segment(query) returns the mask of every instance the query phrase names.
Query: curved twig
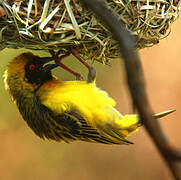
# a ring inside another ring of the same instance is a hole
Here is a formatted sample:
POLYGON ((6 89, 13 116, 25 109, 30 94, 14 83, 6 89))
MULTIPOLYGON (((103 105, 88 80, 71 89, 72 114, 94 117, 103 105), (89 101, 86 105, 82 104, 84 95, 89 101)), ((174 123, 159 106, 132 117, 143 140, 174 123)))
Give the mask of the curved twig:
POLYGON ((119 42, 121 54, 123 58, 125 65, 127 76, 127 80, 132 97, 134 105, 137 107, 138 111, 147 131, 153 140, 158 149, 163 157, 167 163, 175 179, 181 179, 181 151, 174 147, 168 140, 164 134, 157 120, 153 118, 152 113, 153 115, 147 96, 145 88, 144 77, 139 57, 134 47, 134 39, 130 34, 124 27, 123 23, 115 12, 104 3, 106 1, 98 0, 83 0, 84 3, 95 12, 96 15, 105 23, 112 33, 114 38, 119 42))

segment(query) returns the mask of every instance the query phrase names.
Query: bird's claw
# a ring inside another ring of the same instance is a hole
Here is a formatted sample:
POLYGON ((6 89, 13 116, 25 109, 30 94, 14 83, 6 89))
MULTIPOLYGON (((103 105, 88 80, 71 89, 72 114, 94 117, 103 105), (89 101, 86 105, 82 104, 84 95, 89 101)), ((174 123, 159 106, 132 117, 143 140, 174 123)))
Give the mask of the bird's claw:
POLYGON ((81 74, 77 74, 76 76, 76 80, 78 80, 83 81, 84 79, 82 75, 81 74))
POLYGON ((89 70, 87 82, 90 83, 94 81, 96 77, 96 72, 94 68, 92 67, 90 67, 89 70))

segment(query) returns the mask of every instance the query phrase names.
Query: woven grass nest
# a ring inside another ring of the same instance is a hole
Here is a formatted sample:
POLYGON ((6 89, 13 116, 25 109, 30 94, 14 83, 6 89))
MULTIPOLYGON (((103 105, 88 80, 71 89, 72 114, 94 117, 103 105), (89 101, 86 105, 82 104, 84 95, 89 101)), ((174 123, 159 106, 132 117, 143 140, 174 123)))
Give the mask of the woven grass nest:
MULTIPOLYGON (((111 34, 101 23, 91 10, 86 9, 82 4, 80 0, 0 0, 0 49, 9 48, 24 48, 38 50, 62 49, 62 54, 67 52, 70 47, 74 46, 83 47, 78 50, 79 54, 86 59, 96 60, 102 62, 109 62, 110 59, 119 57, 119 49, 117 43, 112 38, 111 34)), ((126 28, 136 37, 136 47, 139 49, 152 46, 168 35, 170 31, 170 25, 177 19, 180 8, 181 2, 180 0, 105 0, 110 7, 119 14, 120 18, 125 24, 126 28)))

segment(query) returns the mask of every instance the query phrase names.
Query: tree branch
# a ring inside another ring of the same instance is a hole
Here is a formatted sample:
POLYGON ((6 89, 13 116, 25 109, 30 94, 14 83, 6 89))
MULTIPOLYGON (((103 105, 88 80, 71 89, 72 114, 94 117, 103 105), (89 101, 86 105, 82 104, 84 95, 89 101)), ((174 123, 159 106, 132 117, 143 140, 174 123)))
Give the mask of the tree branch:
POLYGON ((127 80, 134 104, 138 110, 138 111, 147 131, 157 147, 171 171, 173 175, 177 180, 181 179, 181 151, 173 146, 168 140, 164 134, 157 120, 153 118, 152 113, 153 115, 148 99, 145 88, 144 77, 141 64, 140 59, 135 49, 134 44, 134 40, 130 33, 125 29, 124 24, 120 19, 116 13, 110 8, 101 0, 82 0, 87 6, 93 10, 96 15, 100 18, 113 34, 113 38, 119 42, 120 49, 122 57, 124 61, 127 75, 127 80))

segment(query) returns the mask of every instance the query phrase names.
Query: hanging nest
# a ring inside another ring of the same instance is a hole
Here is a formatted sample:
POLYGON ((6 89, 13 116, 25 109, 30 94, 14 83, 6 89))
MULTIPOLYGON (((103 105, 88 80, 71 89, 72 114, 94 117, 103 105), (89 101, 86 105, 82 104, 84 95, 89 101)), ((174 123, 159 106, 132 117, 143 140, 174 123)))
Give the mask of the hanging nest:
MULTIPOLYGON (((63 54, 67 52, 71 46, 81 47, 77 52, 86 59, 91 59, 106 63, 110 59, 119 57, 119 50, 118 45, 112 38, 111 34, 101 23, 91 10, 86 9, 82 4, 80 0, 0 0, 0 49, 6 48, 23 48, 37 50, 61 49, 63 54)), ((181 3, 179 0, 106 0, 107 4, 119 15, 121 20, 125 23, 126 28, 136 37, 136 48, 140 49, 146 47, 150 47, 159 42, 159 40, 167 36, 170 31, 170 25, 177 19, 181 3)))

